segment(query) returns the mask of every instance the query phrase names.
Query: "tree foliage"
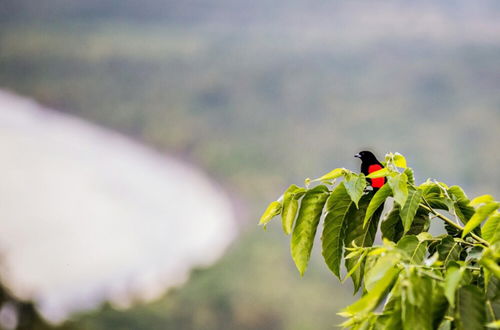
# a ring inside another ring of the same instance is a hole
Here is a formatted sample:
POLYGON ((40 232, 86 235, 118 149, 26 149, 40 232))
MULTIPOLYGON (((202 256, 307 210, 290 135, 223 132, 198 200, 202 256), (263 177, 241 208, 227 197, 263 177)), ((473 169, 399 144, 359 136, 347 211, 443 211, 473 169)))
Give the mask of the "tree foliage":
POLYGON ((333 274, 341 280, 352 279, 355 292, 362 288, 361 298, 338 313, 348 319, 341 326, 357 329, 473 329, 500 328, 500 203, 488 194, 469 200, 461 188, 430 179, 419 185, 415 185, 413 172, 402 155, 389 153, 385 157, 384 168, 367 176, 368 178, 387 177, 387 184, 377 191, 367 186, 366 177, 343 168, 336 169, 315 180, 306 179, 304 187, 290 186, 281 198, 271 203, 261 218, 260 224, 266 224, 275 216, 282 214, 282 223, 285 234, 291 234, 291 251, 293 259, 301 276, 306 271, 317 230, 323 218, 321 239, 324 261, 333 274), (428 232, 431 221, 443 221, 447 232, 437 236, 428 232), (382 241, 380 245, 373 245, 380 226, 382 241), (384 208, 389 210, 382 216, 384 208))

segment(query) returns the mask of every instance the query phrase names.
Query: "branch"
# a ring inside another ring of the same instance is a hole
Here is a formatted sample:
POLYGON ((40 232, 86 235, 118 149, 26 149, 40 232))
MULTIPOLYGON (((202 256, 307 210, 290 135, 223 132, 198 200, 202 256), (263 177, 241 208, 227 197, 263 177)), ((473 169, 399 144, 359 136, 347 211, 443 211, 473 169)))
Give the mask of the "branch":
MULTIPOLYGON (((436 211, 431 207, 427 205, 421 203, 420 206, 430 212, 450 225, 459 230, 463 232, 464 228, 450 219, 446 217, 440 213, 436 211)), ((471 232, 470 234, 475 240, 484 245, 489 248, 489 243, 485 240, 483 239, 479 236, 471 232)))

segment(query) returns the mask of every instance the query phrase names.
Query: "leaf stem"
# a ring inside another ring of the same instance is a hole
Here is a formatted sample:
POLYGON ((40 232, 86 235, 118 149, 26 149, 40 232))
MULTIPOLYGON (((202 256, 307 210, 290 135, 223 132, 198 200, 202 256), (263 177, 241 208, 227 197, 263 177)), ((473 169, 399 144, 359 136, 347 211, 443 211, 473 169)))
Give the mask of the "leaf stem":
MULTIPOLYGON (((445 216, 440 213, 436 211, 431 207, 427 205, 421 203, 420 206, 433 214, 450 225, 459 230, 462 231, 465 229, 461 226, 445 216)), ((489 243, 488 242, 477 235, 471 232, 470 234, 474 239, 487 247, 489 247, 489 243)), ((425 199, 424 200, 426 203, 425 199)))

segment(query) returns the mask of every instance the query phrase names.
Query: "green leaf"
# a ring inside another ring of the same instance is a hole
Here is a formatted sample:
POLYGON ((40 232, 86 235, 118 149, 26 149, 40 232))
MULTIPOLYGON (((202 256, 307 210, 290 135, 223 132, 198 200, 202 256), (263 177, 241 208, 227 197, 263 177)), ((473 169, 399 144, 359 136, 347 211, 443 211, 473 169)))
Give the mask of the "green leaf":
POLYGON ((482 290, 478 287, 474 285, 467 285, 458 289, 456 305, 456 312, 455 316, 457 329, 461 330, 484 329, 484 325, 486 321, 485 299, 482 290))
MULTIPOLYGON (((486 286, 486 298, 491 309, 489 313, 487 313, 490 321, 500 319, 500 278, 495 276, 491 276, 489 280, 487 281, 486 286)), ((487 271, 485 269, 485 274, 487 271)))
POLYGON ((402 295, 403 329, 422 330, 433 330, 432 291, 432 281, 429 277, 419 275, 416 271, 412 271, 410 275, 406 279, 406 285, 402 286, 402 295))
POLYGON ((420 241, 417 237, 413 235, 409 235, 403 237, 396 246, 396 248, 402 251, 408 259, 409 259, 410 263, 417 264, 421 264, 423 261, 427 252, 427 241, 420 241))
POLYGON ((493 196, 489 195, 483 195, 475 198, 470 202, 470 205, 475 206, 477 206, 484 203, 489 203, 494 201, 494 200, 493 196))
POLYGON ((340 278, 340 266, 343 250, 343 239, 347 225, 349 211, 353 203, 344 185, 339 184, 330 195, 326 204, 327 205, 326 216, 324 222, 324 227, 322 235, 322 253, 326 263, 329 268, 336 276, 340 278))
POLYGON ((408 193, 408 197, 400 213, 401 218, 405 232, 409 231, 415 216, 419 207, 419 204, 421 200, 422 192, 418 190, 410 190, 408 193))
POLYGON ((376 330, 398 330, 403 329, 401 314, 402 307, 401 304, 401 281, 397 280, 390 292, 383 309, 383 312, 378 318, 374 328, 376 330))
POLYGON ((417 235, 416 236, 418 240, 422 242, 425 241, 430 241, 434 240, 434 239, 433 235, 428 232, 422 232, 417 235))
POLYGON ((399 260, 400 260, 398 255, 393 253, 388 253, 377 259, 376 263, 366 271, 365 279, 364 280, 364 284, 366 291, 370 292, 376 285, 376 283, 382 279, 388 271, 395 267, 399 260))
POLYGON ((500 203, 496 202, 488 202, 477 209, 475 214, 471 218, 464 227, 462 234, 462 239, 475 228, 481 224, 484 220, 500 207, 500 203))
POLYGON ((282 208, 282 204, 278 201, 275 201, 270 203, 261 217, 259 223, 259 225, 266 225, 270 220, 281 213, 282 208))
POLYGON ((496 321, 491 322, 487 324, 487 327, 491 328, 500 329, 500 320, 496 320, 496 321))
POLYGON ((443 262, 445 266, 450 262, 458 260, 460 255, 461 249, 460 245, 454 240, 452 236, 445 236, 437 246, 436 248, 439 255, 439 260, 443 262))
POLYGON ((431 281, 433 282, 432 295, 432 317, 433 329, 437 329, 444 319, 449 306, 447 300, 445 296, 443 287, 440 282, 435 281, 431 281))
POLYGON ((441 323, 437 329, 440 330, 452 330, 451 324, 452 326, 452 321, 450 320, 443 320, 443 322, 441 323))
POLYGON ((365 265, 366 261, 365 259, 367 255, 367 250, 366 250, 359 255, 355 256, 356 258, 356 263, 350 268, 348 273, 346 275, 342 281, 343 284, 348 278, 349 278, 363 265, 365 265))
POLYGON ((365 247, 368 246, 372 246, 377 232, 378 222, 380 218, 380 212, 375 212, 368 223, 368 226, 364 227, 363 224, 367 208, 370 201, 373 196, 373 192, 371 192, 363 196, 360 201, 358 209, 351 208, 352 214, 349 215, 349 220, 345 240, 345 246, 352 246, 353 242, 357 246, 365 247))
POLYGON ((447 191, 450 196, 453 200, 455 213, 464 225, 468 222, 473 215, 475 211, 474 207, 471 206, 468 198, 463 190, 458 186, 451 186, 447 191))
POLYGON ((366 177, 362 174, 357 175, 355 174, 351 174, 345 178, 345 180, 343 183, 349 195, 354 203, 355 203, 356 207, 358 207, 358 203, 362 195, 367 184, 366 177))
POLYGON ((407 164, 406 160, 404 156, 396 152, 393 158, 393 163, 398 167, 403 168, 407 168, 407 164))
POLYGON ((404 230, 399 213, 400 213, 400 209, 399 205, 395 204, 390 212, 381 223, 381 227, 382 237, 391 241, 396 242, 400 240, 403 235, 404 230))
POLYGON ((448 223, 445 223, 444 225, 445 231, 446 229, 447 234, 452 236, 455 237, 459 236, 461 234, 460 230, 453 226, 448 223))
POLYGON ((411 185, 415 184, 414 173, 413 169, 412 169, 408 167, 404 170, 404 172, 402 173, 406 174, 406 175, 408 179, 408 183, 413 184, 411 185))
POLYGON ((401 314, 401 302, 400 295, 395 295, 395 290, 397 287, 397 283, 391 292, 389 297, 388 302, 384 308, 384 312, 378 317, 374 327, 375 330, 399 330, 403 329, 401 314))
POLYGON ((371 179, 385 177, 392 174, 393 172, 388 168, 385 167, 381 169, 371 173, 368 175, 366 177, 371 179))
POLYGON ((489 280, 487 284, 486 297, 489 301, 497 301, 497 299, 500 303, 500 278, 496 277, 492 277, 490 281, 489 280))
POLYGON ((428 198, 434 195, 440 195, 441 191, 441 190, 437 184, 428 180, 417 187, 420 191, 421 189, 424 198, 428 198))
POLYGON ((499 257, 498 252, 493 250, 497 247, 493 244, 490 248, 484 249, 484 251, 479 261, 481 265, 495 276, 499 278, 500 278, 500 267, 498 263, 499 261, 499 257))
POLYGON ((320 185, 306 192, 302 200, 291 241, 291 249, 292 257, 301 275, 303 275, 307 267, 310 257, 315 235, 320 219, 324 205, 329 194, 328 188, 324 185, 320 185))
POLYGON ((449 211, 450 207, 453 203, 448 197, 444 195, 442 190, 439 185, 433 182, 427 181, 419 186, 418 189, 422 191, 422 196, 429 204, 432 208, 436 209, 440 209, 449 211))
MULTIPOLYGON (((348 215, 348 225, 346 231, 344 242, 344 247, 349 247, 353 246, 364 247, 372 246, 375 238, 382 209, 380 208, 374 213, 366 227, 363 226, 365 214, 369 203, 374 194, 373 191, 361 197, 358 208, 352 207, 351 208, 348 215)), ((359 289, 364 270, 363 264, 351 276, 354 284, 355 292, 359 289)), ((345 260, 345 264, 348 271, 349 271, 357 264, 357 258, 354 258, 345 260)))
POLYGON ((485 223, 483 227, 482 228, 483 238, 487 241, 492 244, 499 241, 500 239, 500 213, 496 212, 496 213, 491 215, 485 223))
POLYGON ((400 270, 393 268, 386 272, 383 278, 376 283, 372 290, 367 293, 360 299, 353 304, 343 309, 340 315, 348 317, 364 315, 374 310, 386 295, 388 291, 394 282, 400 270))
POLYGON ((464 269, 459 266, 458 264, 454 263, 450 263, 446 271, 444 288, 445 286, 445 295, 448 301, 453 308, 455 305, 455 301, 456 291, 461 281, 464 269))
POLYGON ((392 194, 392 190, 389 185, 383 185, 374 195, 370 202, 364 219, 363 226, 364 227, 365 227, 369 220, 377 209, 382 205, 383 205, 386 199, 392 194))
POLYGON ((405 205, 405 204, 408 194, 407 178, 406 174, 403 173, 398 175, 391 177, 388 178, 388 183, 391 187, 393 191, 394 200, 401 206, 405 205))
POLYGON ((333 180, 342 176, 348 173, 350 173, 350 171, 344 168, 337 168, 322 176, 318 178, 311 180, 310 181, 310 182, 325 181, 333 180))
POLYGON ((293 226, 297 213, 299 204, 298 199, 304 195, 306 191, 306 188, 301 188, 295 185, 291 185, 284 193, 283 204, 282 213, 281 211, 282 219, 282 224, 283 230, 287 235, 291 234, 293 226))
POLYGON ((410 228, 406 234, 409 235, 417 235, 428 230, 430 226, 429 212, 423 208, 419 208, 414 218, 410 228))

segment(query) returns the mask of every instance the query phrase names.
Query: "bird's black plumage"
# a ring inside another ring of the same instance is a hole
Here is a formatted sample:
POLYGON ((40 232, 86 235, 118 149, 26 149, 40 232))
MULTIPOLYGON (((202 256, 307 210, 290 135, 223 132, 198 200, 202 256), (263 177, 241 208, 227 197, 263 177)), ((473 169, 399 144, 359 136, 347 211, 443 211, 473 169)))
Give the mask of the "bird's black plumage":
MULTIPOLYGON (((379 170, 384 167, 383 164, 381 164, 373 153, 369 151, 362 151, 355 155, 355 157, 360 158, 361 162, 361 171, 364 175, 368 175, 373 172, 379 170)), ((367 179, 370 185, 375 189, 382 187, 384 183, 385 185, 386 179, 384 178, 378 178, 376 179, 367 179)))

